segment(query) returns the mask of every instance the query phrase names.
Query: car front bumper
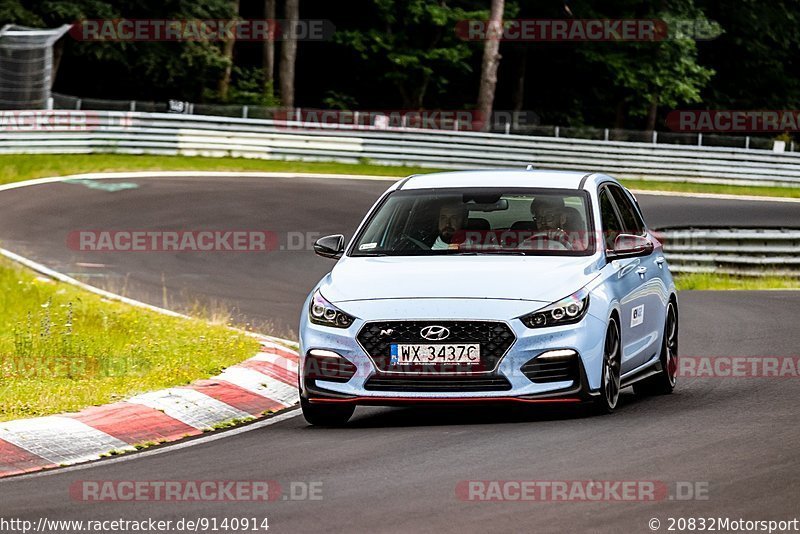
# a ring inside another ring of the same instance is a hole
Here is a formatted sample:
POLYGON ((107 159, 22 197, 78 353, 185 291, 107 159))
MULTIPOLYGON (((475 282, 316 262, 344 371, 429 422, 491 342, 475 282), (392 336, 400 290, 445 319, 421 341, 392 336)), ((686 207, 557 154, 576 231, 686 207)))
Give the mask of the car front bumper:
POLYGON ((590 303, 589 312, 578 324, 534 329, 528 328, 517 318, 542 306, 528 301, 462 299, 416 299, 412 301, 369 301, 336 304, 344 311, 358 318, 348 329, 341 329, 309 323, 306 312, 302 314, 300 327, 301 377, 301 394, 312 403, 349 403, 363 405, 393 405, 455 403, 570 403, 588 400, 599 390, 606 322, 593 314, 590 303), (356 337, 367 322, 380 321, 406 321, 411 319, 420 321, 497 321, 505 323, 514 334, 515 340, 502 357, 493 373, 482 376, 495 376, 506 380, 509 386, 502 390, 476 391, 469 388, 431 391, 426 388, 407 387, 402 390, 382 390, 369 385, 374 377, 383 375, 356 337), (522 366, 550 351, 574 351, 578 361, 578 375, 576 379, 540 382, 531 380, 522 366), (314 348, 333 352, 355 365, 355 374, 344 383, 303 376, 307 355, 314 348))

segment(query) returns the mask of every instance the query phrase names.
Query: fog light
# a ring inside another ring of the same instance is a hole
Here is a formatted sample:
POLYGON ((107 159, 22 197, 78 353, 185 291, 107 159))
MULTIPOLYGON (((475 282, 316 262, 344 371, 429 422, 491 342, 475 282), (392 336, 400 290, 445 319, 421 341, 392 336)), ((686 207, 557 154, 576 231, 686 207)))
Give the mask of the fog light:
POLYGON ((322 349, 312 349, 307 354, 304 367, 304 375, 306 379, 312 381, 319 380, 343 383, 349 381, 354 375, 357 369, 354 364, 334 351, 322 349))

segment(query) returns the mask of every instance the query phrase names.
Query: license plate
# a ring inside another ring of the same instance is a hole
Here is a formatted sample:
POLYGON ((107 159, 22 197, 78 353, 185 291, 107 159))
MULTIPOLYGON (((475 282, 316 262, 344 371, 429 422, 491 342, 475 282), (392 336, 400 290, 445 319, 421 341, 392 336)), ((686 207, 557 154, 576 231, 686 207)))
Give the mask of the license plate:
POLYGON ((390 344, 391 354, 390 365, 420 365, 443 364, 480 365, 480 343, 468 343, 466 344, 390 344))

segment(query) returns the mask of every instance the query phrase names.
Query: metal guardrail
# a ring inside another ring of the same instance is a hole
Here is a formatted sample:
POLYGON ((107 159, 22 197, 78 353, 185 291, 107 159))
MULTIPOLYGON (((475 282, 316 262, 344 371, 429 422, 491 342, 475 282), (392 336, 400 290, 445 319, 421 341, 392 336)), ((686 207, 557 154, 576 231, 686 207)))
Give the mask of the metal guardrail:
POLYGON ((569 170, 587 170, 610 173, 622 178, 750 185, 784 185, 800 187, 800 153, 774 153, 770 151, 721 147, 671 145, 435 130, 398 130, 369 127, 327 126, 316 123, 141 112, 56 111, 0 112, 0 153, 111 153, 222 156, 289 160, 358 162, 443 168, 477 168, 533 165, 539 167, 569 170))
POLYGON ((781 228, 765 229, 713 228, 666 228, 654 231, 664 245, 664 253, 673 272, 710 272, 754 276, 770 275, 800 277, 800 229, 781 228))

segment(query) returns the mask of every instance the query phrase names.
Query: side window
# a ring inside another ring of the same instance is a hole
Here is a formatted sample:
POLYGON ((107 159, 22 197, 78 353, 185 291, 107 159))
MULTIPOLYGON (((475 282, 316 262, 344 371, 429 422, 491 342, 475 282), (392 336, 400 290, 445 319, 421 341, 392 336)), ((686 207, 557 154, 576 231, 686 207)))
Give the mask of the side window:
POLYGON ((613 197, 621 216, 626 233, 643 236, 645 233, 645 229, 644 224, 636 208, 628 196, 621 188, 614 186, 609 186, 608 189, 613 197))
POLYGON ((613 204, 606 188, 602 188, 599 195, 603 234, 605 241, 605 246, 607 250, 612 250, 617 236, 623 232, 623 228, 615 212, 613 204))

